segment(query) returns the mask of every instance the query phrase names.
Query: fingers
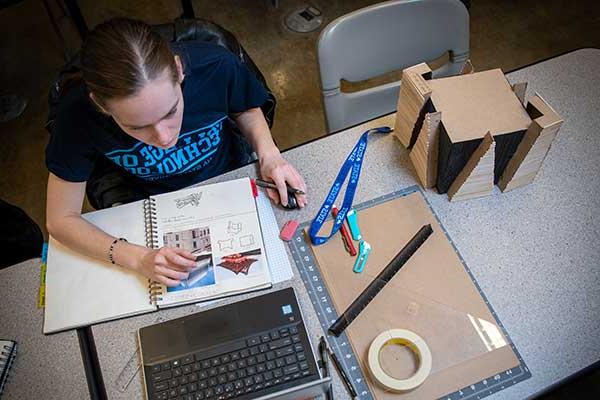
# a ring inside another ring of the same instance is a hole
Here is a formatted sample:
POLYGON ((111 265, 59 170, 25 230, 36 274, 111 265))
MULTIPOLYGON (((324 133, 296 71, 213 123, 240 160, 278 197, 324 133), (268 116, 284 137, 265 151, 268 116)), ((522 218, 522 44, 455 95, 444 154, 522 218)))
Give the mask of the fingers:
POLYGON ((153 280, 169 287, 174 287, 179 285, 183 279, 189 278, 189 271, 195 266, 195 262, 185 257, 195 257, 190 253, 182 249, 176 249, 164 247, 157 250, 149 250, 142 259, 138 270, 145 276, 153 280))
MULTIPOLYGON (((306 193, 306 185, 302 177, 294 168, 290 166, 291 173, 291 177, 287 180, 290 186, 294 188, 299 189, 306 193)), ((307 203, 307 197, 304 193, 304 195, 295 194, 299 207, 304 207, 307 203)))
POLYGON ((288 195, 287 191, 286 180, 284 176, 277 174, 273 174, 276 175, 272 177, 274 182, 277 187, 278 194, 282 205, 287 206, 288 204, 288 195))
MULTIPOLYGON (((292 166, 288 164, 284 173, 284 177, 285 181, 289 187, 300 190, 306 193, 306 185, 303 179, 297 171, 292 166)), ((299 207, 304 207, 307 203, 306 199, 306 195, 295 194, 296 199, 299 207)), ((287 187, 286 189, 286 196, 287 194, 287 187)))
POLYGON ((268 197, 276 204, 280 204, 280 200, 279 195, 277 190, 270 189, 266 189, 268 197))
POLYGON ((169 287, 175 287, 179 285, 180 283, 180 281, 171 279, 164 276, 156 276, 155 279, 158 282, 169 287))
POLYGON ((163 255, 168 263, 180 269, 189 270, 195 266, 195 257, 191 253, 187 252, 192 259, 186 257, 182 255, 180 255, 181 253, 172 248, 165 251, 163 255))
POLYGON ((188 252, 182 249, 175 248, 163 247, 157 252, 153 261, 155 265, 158 265, 183 272, 187 272, 194 268, 196 264, 195 261, 195 256, 188 252), (193 258, 193 260, 180 255, 183 254, 193 258))
POLYGON ((176 270, 166 267, 157 265, 155 269, 155 271, 156 275, 165 277, 174 281, 179 281, 187 279, 189 277, 189 273, 176 270))
POLYGON ((196 256, 189 251, 185 249, 181 248, 175 248, 177 247, 173 248, 170 248, 172 251, 190 260, 194 261, 196 260, 196 256))
MULTIPOLYGON (((287 206, 288 204, 288 186, 297 189, 301 190, 306 193, 306 185, 303 178, 294 167, 278 154, 277 156, 264 159, 261 162, 261 175, 265 178, 272 180, 276 186, 278 190, 267 190, 268 196, 275 202, 287 206)), ((306 195, 295 195, 299 207, 304 207, 307 203, 306 195)))

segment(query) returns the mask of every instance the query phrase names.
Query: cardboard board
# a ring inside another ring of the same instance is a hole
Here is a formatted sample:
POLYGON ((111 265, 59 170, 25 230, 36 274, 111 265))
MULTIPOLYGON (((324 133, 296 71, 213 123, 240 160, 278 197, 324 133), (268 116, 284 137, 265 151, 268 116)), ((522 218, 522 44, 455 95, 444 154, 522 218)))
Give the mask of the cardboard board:
POLYGON ((419 130, 420 128, 416 127, 415 121, 422 120, 423 116, 421 112, 430 97, 431 89, 423 77, 424 75, 431 74, 431 71, 425 63, 422 63, 403 70, 402 79, 398 101, 396 119, 394 127, 394 133, 405 147, 410 146, 415 129, 419 130))
MULTIPOLYGON (((395 134, 404 146, 412 150, 410 156, 421 184, 426 188, 435 187, 439 193, 449 193, 449 197, 456 200, 479 197, 473 193, 463 196, 461 190, 475 167, 473 159, 483 155, 474 153, 486 144, 483 136, 490 134, 493 139, 493 184, 498 184, 502 192, 526 185, 534 179, 563 121, 551 107, 536 95, 525 108, 524 104, 527 82, 510 85, 501 70, 497 69, 475 73, 472 66, 466 66, 462 75, 435 79, 426 79, 430 74, 422 75, 427 69, 424 63, 403 70, 403 84, 399 94, 396 117, 395 134)), ((478 193, 492 193, 487 187, 478 193)))
MULTIPOLYGON (((498 328, 492 315, 467 272, 454 248, 431 212, 421 193, 416 192, 361 211, 358 217, 363 237, 372 245, 373 249, 363 273, 357 274, 352 271, 354 259, 344 251, 342 241, 335 237, 323 245, 312 248, 321 272, 339 314, 343 312, 395 255, 423 225, 429 223, 433 229, 433 234, 387 285, 362 312, 346 330, 355 354, 359 357, 363 372, 376 399, 426 399, 437 398, 516 366, 520 363, 510 346, 485 345, 482 351, 472 351, 482 343, 471 343, 472 347, 464 350, 466 343, 472 341, 472 332, 458 335, 458 329, 474 329, 467 324, 456 322, 467 316, 486 325, 493 331, 498 328), (422 385, 413 391, 400 394, 385 392, 370 379, 365 361, 370 343, 383 329, 403 328, 412 330, 424 338, 432 351, 433 361, 432 372, 422 385), (443 310, 441 322, 427 319, 426 309, 443 310), (464 359, 455 358, 464 353, 464 359)), ((331 228, 331 220, 322 228, 327 231, 331 228)))
POLYGON ((432 88, 431 101, 435 110, 442 113, 442 138, 440 142, 437 187, 440 193, 446 193, 465 166, 487 132, 495 138, 495 156, 494 183, 498 181, 508 162, 515 152, 531 120, 520 101, 500 69, 496 69, 467 75, 431 80, 428 84, 432 88))
POLYGON ((469 60, 467 60, 464 65, 460 73, 460 75, 462 75, 471 74, 475 72, 474 66, 473 66, 471 61, 469 60))
POLYGON ((494 178, 495 142, 489 132, 484 138, 477 150, 473 153, 470 159, 449 188, 448 195, 451 201, 461 200, 485 196, 491 194, 494 184, 494 178))
POLYGON ((495 69, 471 74, 431 80, 426 83, 432 88, 431 99, 436 110, 442 112, 442 121, 452 143, 457 143, 482 138, 488 131, 494 136, 524 130, 529 127, 531 120, 500 69, 495 69))
POLYGON ((441 121, 441 113, 436 112, 426 114, 422 128, 409 155, 414 165, 419 179, 424 188, 429 188, 435 186, 437 174, 439 138, 439 125, 441 121))
POLYGON ((537 93, 528 104, 527 109, 534 119, 517 149, 514 155, 510 160, 499 181, 498 185, 503 192, 511 190, 528 184, 533 181, 543 162, 550 148, 552 143, 564 121, 558 115, 537 93))
POLYGON ((456 178, 467 164, 472 155, 480 145, 482 140, 481 138, 457 143, 452 143, 447 131, 442 122, 439 129, 438 152, 438 164, 436 181, 435 185, 439 193, 446 193, 456 178))
POLYGON ((515 95, 519 100, 521 104, 525 104, 525 97, 527 86, 527 82, 519 82, 521 83, 516 83, 511 86, 512 89, 515 94, 515 95))

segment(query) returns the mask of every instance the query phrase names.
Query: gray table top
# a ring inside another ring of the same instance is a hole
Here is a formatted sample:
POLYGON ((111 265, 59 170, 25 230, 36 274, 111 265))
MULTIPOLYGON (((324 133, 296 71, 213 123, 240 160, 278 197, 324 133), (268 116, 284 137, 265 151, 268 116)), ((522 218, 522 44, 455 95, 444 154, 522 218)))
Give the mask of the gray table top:
POLYGON ((529 81, 528 97, 537 92, 566 120, 535 180, 530 186, 504 194, 495 193, 492 199, 453 204, 446 203, 440 196, 431 196, 432 203, 516 345, 532 373, 531 378, 495 395, 494 399, 525 398, 548 388, 600 359, 600 219, 597 214, 600 209, 600 138, 597 132, 600 121, 600 49, 583 49, 510 73, 510 82, 529 81))
POLYGON ((76 331, 70 331, 48 336, 42 335, 43 310, 37 308, 37 299, 41 259, 34 259, 0 270, 0 339, 9 339, 18 341, 17 355, 12 367, 9 380, 1 399, 83 399, 89 397, 89 394, 76 331))
MULTIPOLYGON (((496 190, 491 197, 450 204, 445 196, 429 190, 425 194, 490 301, 533 374, 532 378, 498 393, 495 398, 523 398, 531 396, 600 359, 600 270, 596 267, 600 256, 600 222, 594 211, 600 209, 600 136, 593 134, 600 123, 600 49, 583 49, 508 74, 510 82, 529 81, 528 98, 537 90, 566 120, 534 183, 524 188, 503 194, 496 190)), ((92 326, 107 393, 110 399, 142 398, 142 380, 139 372, 123 393, 116 387, 120 374, 131 359, 137 360, 136 331, 143 326, 206 309, 201 303, 92 326)), ((291 217, 305 222, 314 216, 341 164, 364 129, 366 124, 291 150, 284 154, 303 174, 309 188, 309 206, 300 212, 275 211, 280 226, 291 217)), ((371 138, 355 202, 362 202, 416 183, 415 173, 407 153, 391 135, 371 138)), ((83 376, 79 355, 68 351, 72 347, 65 343, 61 349, 53 338, 76 340, 74 332, 44 338, 41 334, 41 311, 25 309, 21 300, 8 300, 14 304, 1 314, 14 313, 39 316, 38 331, 23 335, 32 325, 27 323, 5 334, 29 336, 41 349, 45 362, 58 358, 71 375, 83 376)), ((291 286, 296 289, 312 339, 323 334, 298 274, 295 270, 294 280, 277 285, 274 289, 291 286)), ((51 376, 46 375, 26 389, 44 393, 56 382, 66 379, 64 371, 56 367, 51 376)), ((256 174, 256 166, 252 165, 213 179, 217 181, 256 174)), ((395 116, 390 115, 371 122, 367 126, 393 125, 395 116)), ((338 378, 333 378, 337 398, 347 398, 338 378)), ((253 294, 226 299, 209 307, 242 299, 253 294)), ((83 389, 72 381, 63 385, 74 391, 83 389)), ((31 364, 30 375, 38 377, 40 369, 31 364)), ((9 285, 1 274, 1 285, 9 285)))

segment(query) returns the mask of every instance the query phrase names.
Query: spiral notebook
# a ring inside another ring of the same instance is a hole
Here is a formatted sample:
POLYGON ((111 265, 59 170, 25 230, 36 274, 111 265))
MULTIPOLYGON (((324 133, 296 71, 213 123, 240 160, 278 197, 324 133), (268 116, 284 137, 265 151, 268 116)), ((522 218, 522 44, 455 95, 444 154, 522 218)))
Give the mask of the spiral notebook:
POLYGON ((0 339, 0 397, 2 394, 9 375, 10 369, 16 355, 17 347, 17 342, 10 340, 6 340, 0 339))
POLYGON ((46 302, 44 324, 44 333, 50 333, 157 310, 159 308, 197 302, 270 287, 272 282, 257 209, 257 191, 250 179, 245 178, 153 196, 146 200, 85 214, 85 219, 112 235, 125 238, 130 242, 154 248, 166 246, 184 248, 196 256, 196 266, 178 287, 167 287, 116 265, 83 256, 67 248, 52 238, 49 243, 46 278, 46 302))

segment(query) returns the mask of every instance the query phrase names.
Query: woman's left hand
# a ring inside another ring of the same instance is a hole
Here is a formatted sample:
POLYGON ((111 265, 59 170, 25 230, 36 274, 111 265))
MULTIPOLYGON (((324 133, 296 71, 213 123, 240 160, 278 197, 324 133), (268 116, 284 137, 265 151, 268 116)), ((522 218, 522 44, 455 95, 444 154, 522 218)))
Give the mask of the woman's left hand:
MULTIPOLYGON (((287 206, 288 202, 288 196, 286 183, 293 188, 301 190, 306 193, 306 185, 303 178, 295 168, 283 158, 279 151, 275 150, 259 158, 260 172, 263 179, 270 180, 274 182, 278 190, 267 189, 268 196, 276 203, 287 206)), ((307 203, 306 195, 301 195, 295 194, 299 207, 304 207, 307 203)))

